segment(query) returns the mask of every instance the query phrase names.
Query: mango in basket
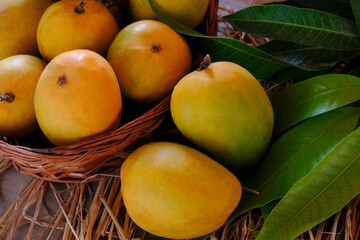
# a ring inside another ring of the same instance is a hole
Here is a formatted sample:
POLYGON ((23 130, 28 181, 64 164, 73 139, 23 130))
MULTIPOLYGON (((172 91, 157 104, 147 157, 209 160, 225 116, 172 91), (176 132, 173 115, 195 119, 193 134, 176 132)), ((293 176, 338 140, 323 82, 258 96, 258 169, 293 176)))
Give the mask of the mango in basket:
POLYGON ((47 66, 41 75, 36 87, 34 100, 36 116, 41 129, 47 138, 55 145, 61 145, 72 144, 91 136, 114 129, 119 126, 121 117, 122 103, 120 88, 115 74, 109 63, 101 55, 89 50, 72 50, 61 54, 54 58, 47 66))
MULTIPOLYGON (((157 7, 165 13, 179 22, 191 28, 195 28, 200 24, 204 17, 207 11, 209 3, 209 0, 153 0, 157 7)), ((129 3, 130 10, 133 20, 136 21, 144 19, 157 19, 156 15, 152 10, 148 0, 130 0, 129 3)))
POLYGON ((125 206, 129 215, 136 224, 152 234, 163 237, 178 239, 195 238, 208 234, 222 226, 240 201, 242 190, 241 184, 235 176, 223 166, 195 149, 179 144, 167 142, 157 142, 144 145, 130 154, 123 164, 121 170, 121 179, 122 185, 121 190, 125 206))
POLYGON ((46 10, 41 18, 37 32, 37 41, 41 55, 45 59, 49 61, 59 54, 66 51, 78 49, 88 49, 105 56, 112 41, 118 32, 119 28, 115 19, 106 7, 98 1, 92 0, 83 1, 77 0, 63 0, 53 4, 46 10))
POLYGON ((0 61, 0 135, 3 136, 18 137, 32 134, 39 130, 35 115, 34 106, 34 92, 39 78, 47 63, 36 57, 28 55, 16 55, 4 59, 0 61))
POLYGON ((112 43, 108 52, 107 58, 117 75, 123 95, 131 100, 143 103, 153 103, 162 99, 171 92, 176 83, 186 74, 190 71, 191 65, 191 53, 187 42, 177 33, 164 23, 153 20, 143 20, 131 24, 121 30, 112 43))
POLYGON ((210 63, 210 57, 207 56, 199 69, 187 75, 181 79, 174 89, 171 99, 171 111, 172 117, 177 127, 183 135, 195 144, 210 153, 215 159, 229 167, 240 168, 246 168, 252 166, 258 162, 267 149, 271 139, 273 127, 274 117, 272 106, 268 97, 262 86, 259 83, 246 69, 234 63, 228 62, 220 62, 210 63))
POLYGON ((38 54, 38 51, 36 39, 36 33, 41 16, 47 7, 55 1, 51 0, 1 0, 0 3, 0 60, 18 54, 27 54, 34 55, 38 54))

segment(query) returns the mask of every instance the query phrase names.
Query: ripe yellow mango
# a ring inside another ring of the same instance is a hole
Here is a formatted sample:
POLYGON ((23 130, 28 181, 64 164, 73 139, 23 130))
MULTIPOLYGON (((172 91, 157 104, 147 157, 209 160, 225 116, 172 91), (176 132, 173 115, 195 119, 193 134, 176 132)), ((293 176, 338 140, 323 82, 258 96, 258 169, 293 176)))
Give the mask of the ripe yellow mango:
POLYGON ((101 55, 89 50, 73 50, 61 54, 54 58, 46 67, 41 75, 36 87, 34 99, 36 117, 40 127, 47 138, 55 145, 63 145, 76 143, 88 137, 112 130, 119 126, 121 117, 122 103, 120 88, 115 74, 109 63, 101 55))
POLYGON ((167 142, 155 142, 142 146, 130 154, 121 167, 122 195, 128 214, 136 224, 145 230, 155 235, 168 238, 183 239, 200 237, 220 228, 239 203, 242 192, 241 184, 233 174, 220 164, 195 149, 179 144, 167 142))
POLYGON ((208 152, 216 160, 227 166, 234 168, 247 168, 256 164, 267 150, 271 139, 273 129, 274 115, 271 103, 264 89, 251 73, 242 67, 232 62, 215 62, 204 68, 192 72, 181 79, 175 87, 171 99, 171 111, 172 117, 177 127, 183 135, 195 144, 208 152))
POLYGON ((86 49, 94 51, 105 56, 112 41, 118 32, 119 28, 115 19, 106 7, 100 2, 93 0, 82 1, 80 0, 63 0, 55 3, 46 9, 40 20, 37 32, 37 41, 41 55, 45 59, 49 61, 62 52, 78 49, 86 49))
POLYGON ((38 50, 36 38, 36 33, 40 19, 43 13, 50 4, 54 2, 53 0, 1 0, 0 3, 0 60, 18 54, 27 54, 34 55, 38 54, 38 50))
POLYGON ((39 130, 39 129, 35 115, 34 104, 34 95, 36 86, 39 78, 47 63, 36 57, 28 55, 16 55, 4 59, 0 61, 0 136, 18 137, 32 134, 39 130))
POLYGON ((143 20, 131 24, 121 30, 115 38, 110 47, 108 52, 107 59, 113 68, 118 77, 123 96, 140 103, 151 104, 159 101, 170 94, 176 83, 186 74, 190 71, 192 59, 190 49, 186 41, 177 33, 164 23, 153 20, 143 20))
MULTIPOLYGON (((209 3, 209 0, 153 0, 154 4, 161 10, 166 14, 173 18, 179 22, 191 28, 195 28, 200 24, 204 17, 207 11, 209 3)), ((148 0, 130 0, 129 3, 130 10, 133 20, 136 21, 146 19, 157 19, 156 15, 152 10, 148 0)))

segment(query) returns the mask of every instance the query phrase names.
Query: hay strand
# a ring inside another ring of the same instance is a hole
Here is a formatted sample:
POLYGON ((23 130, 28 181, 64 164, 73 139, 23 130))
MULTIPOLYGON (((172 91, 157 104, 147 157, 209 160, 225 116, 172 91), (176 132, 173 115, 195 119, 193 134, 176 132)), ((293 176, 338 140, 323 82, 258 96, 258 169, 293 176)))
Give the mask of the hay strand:
POLYGON ((37 220, 40 210, 41 205, 42 207, 42 199, 43 201, 46 185, 46 181, 45 183, 41 185, 40 192, 39 196, 35 196, 37 197, 37 201, 36 208, 34 214, 34 215, 31 220, 31 222, 28 233, 27 234, 27 240, 31 240, 32 235, 36 220, 37 220))
MULTIPOLYGON (((71 230, 73 234, 77 240, 81 240, 80 239, 72 225, 72 224, 69 218, 66 213, 66 212, 61 203, 57 195, 55 188, 52 183, 49 183, 50 186, 52 190, 56 200, 58 203, 61 210, 62 211, 67 223, 66 227, 68 225, 71 230)), ((65 238, 68 239, 70 238, 65 238)))
POLYGON ((331 232, 330 231, 331 238, 330 236, 330 240, 336 240, 336 237, 338 233, 337 232, 338 223, 340 218, 341 214, 342 211, 340 210, 336 215, 334 221, 331 232))
POLYGON ((8 159, 4 159, 0 158, 0 175, 8 169, 11 165, 12 161, 8 159))
POLYGON ((113 222, 116 227, 116 231, 117 230, 121 240, 127 240, 127 238, 125 236, 124 230, 122 228, 114 214, 103 196, 104 195, 99 195, 99 197, 101 200, 107 211, 111 218, 113 222))

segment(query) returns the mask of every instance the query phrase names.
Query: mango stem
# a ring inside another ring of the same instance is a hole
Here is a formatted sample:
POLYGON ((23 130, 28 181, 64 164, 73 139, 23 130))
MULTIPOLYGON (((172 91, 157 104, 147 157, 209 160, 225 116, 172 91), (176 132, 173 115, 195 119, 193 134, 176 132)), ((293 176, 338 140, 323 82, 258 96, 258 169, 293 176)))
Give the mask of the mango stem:
POLYGON ((204 58, 203 60, 199 66, 199 69, 198 67, 197 71, 201 71, 207 69, 211 63, 211 58, 209 54, 207 54, 204 58))
POLYGON ((252 193, 256 195, 257 195, 261 194, 257 191, 246 187, 242 186, 242 189, 245 191, 252 193))
POLYGON ((85 12, 84 7, 86 3, 86 1, 82 1, 79 5, 80 6, 77 6, 74 10, 77 14, 81 14, 85 12))
POLYGON ((0 102, 3 101, 5 101, 9 103, 13 102, 15 98, 15 95, 14 94, 10 92, 11 93, 0 94, 0 102))
POLYGON ((155 44, 152 44, 151 49, 154 53, 157 53, 161 51, 162 49, 161 45, 157 43, 153 43, 155 44))

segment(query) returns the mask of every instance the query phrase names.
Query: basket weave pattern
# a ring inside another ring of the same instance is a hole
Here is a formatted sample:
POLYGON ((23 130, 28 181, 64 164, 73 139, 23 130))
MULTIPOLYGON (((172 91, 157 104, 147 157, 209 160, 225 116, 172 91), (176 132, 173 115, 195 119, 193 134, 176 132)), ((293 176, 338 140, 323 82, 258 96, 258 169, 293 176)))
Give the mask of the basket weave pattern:
MULTIPOLYGON (((154 107, 143 114, 139 117, 113 131, 101 134, 82 141, 76 144, 50 148, 33 148, 10 144, 4 140, 0 140, 0 157, 6 159, 10 159, 17 170, 22 173, 44 180, 56 182, 64 182, 71 183, 91 181, 97 179, 97 173, 110 173, 117 169, 132 150, 142 142, 151 137, 152 133, 157 129, 169 113, 170 97, 169 95, 154 107)), ((209 9, 207 14, 201 26, 201 30, 208 35, 216 35, 218 18, 217 14, 218 4, 218 0, 210 0, 209 9)))

